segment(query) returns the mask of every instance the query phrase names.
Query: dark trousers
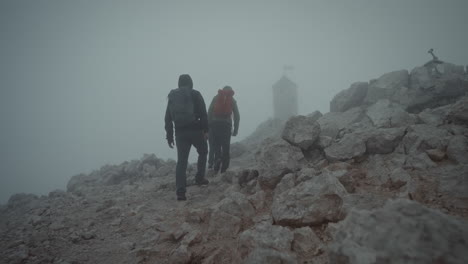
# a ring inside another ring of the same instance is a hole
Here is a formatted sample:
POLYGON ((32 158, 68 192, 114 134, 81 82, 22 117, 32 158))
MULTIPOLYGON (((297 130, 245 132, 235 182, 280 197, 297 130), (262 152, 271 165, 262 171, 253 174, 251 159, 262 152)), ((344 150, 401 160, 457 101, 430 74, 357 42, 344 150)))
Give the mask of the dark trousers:
POLYGON ((230 149, 231 131, 232 127, 230 123, 226 122, 218 121, 220 122, 213 122, 210 129, 213 134, 213 139, 214 159, 215 161, 214 170, 218 172, 221 166, 221 173, 227 170, 229 166, 230 160, 230 149))
POLYGON ((176 195, 184 195, 186 191, 186 172, 190 150, 192 145, 195 147, 198 153, 197 173, 195 177, 195 181, 200 181, 204 179, 205 175, 206 164, 207 158, 208 148, 206 140, 201 130, 184 130, 180 131, 176 131, 177 163, 176 170, 176 195))
POLYGON ((208 162, 208 167, 211 168, 213 167, 214 163, 214 155, 215 153, 214 148, 214 144, 213 133, 211 130, 209 133, 209 140, 208 138, 209 143, 209 147, 208 162))

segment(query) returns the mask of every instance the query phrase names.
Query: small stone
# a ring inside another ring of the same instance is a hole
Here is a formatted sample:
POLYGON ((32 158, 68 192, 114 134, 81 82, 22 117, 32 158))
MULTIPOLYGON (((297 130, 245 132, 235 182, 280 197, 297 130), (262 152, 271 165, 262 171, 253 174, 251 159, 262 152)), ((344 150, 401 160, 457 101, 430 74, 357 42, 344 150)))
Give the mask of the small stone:
POLYGON ((446 154, 444 151, 437 149, 429 149, 431 150, 426 150, 427 155, 431 158, 430 159, 436 162, 441 161, 445 158, 446 154))

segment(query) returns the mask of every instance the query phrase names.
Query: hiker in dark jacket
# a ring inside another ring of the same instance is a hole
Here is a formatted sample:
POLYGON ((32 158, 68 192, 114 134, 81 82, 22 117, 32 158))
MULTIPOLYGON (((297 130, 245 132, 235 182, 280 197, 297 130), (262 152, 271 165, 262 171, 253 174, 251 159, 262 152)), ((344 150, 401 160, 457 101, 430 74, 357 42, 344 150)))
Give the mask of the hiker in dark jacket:
POLYGON ((175 129, 175 138, 177 150, 176 183, 176 190, 177 200, 186 200, 186 172, 189 154, 192 144, 197 150, 198 154, 197 173, 195 177, 195 183, 198 185, 205 185, 209 183, 205 178, 206 161, 208 150, 207 142, 208 132, 208 125, 206 107, 204 100, 199 91, 193 89, 193 83, 191 78, 187 73, 179 76, 178 88, 171 91, 168 96, 168 103, 165 116, 165 123, 166 137, 169 147, 173 149, 174 143, 174 127, 175 129))
POLYGON ((233 98, 234 92, 230 86, 225 86, 222 90, 218 90, 218 94, 213 98, 208 111, 208 119, 210 127, 210 138, 212 142, 213 149, 210 149, 210 155, 214 155, 214 170, 216 174, 221 168, 221 173, 225 172, 228 169, 230 161, 230 144, 231 136, 237 136, 238 132, 240 117, 236 100, 233 98))

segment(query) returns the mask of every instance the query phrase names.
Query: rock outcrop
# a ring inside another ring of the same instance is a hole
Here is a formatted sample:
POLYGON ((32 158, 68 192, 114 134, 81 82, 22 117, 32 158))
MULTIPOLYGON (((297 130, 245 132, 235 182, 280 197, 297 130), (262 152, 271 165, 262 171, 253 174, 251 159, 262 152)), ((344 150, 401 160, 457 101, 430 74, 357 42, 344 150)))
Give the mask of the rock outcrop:
POLYGON ((384 263, 468 263, 468 223, 451 217, 439 212, 425 207, 416 202, 405 200, 389 201, 383 208, 369 211, 352 211, 345 220, 339 223, 334 237, 334 241, 330 246, 330 263, 350 263, 361 264, 384 263))
POLYGON ((232 145, 231 168, 225 173, 216 175, 210 170, 207 175, 211 184, 204 186, 193 185, 196 166, 188 166, 187 202, 178 202, 175 198, 175 161, 159 159, 153 154, 118 165, 107 165, 93 172, 72 177, 67 186, 67 191, 57 190, 46 196, 16 194, 4 205, 0 205, 0 258, 2 263, 199 263, 207 264, 240 263, 467 263, 468 233, 468 102, 466 97, 468 77, 461 67, 445 63, 437 65, 437 70, 421 67, 387 73, 375 80, 357 83, 336 95, 330 104, 331 112, 323 114, 317 111, 305 116, 296 116, 287 121, 267 120, 250 136, 232 145))

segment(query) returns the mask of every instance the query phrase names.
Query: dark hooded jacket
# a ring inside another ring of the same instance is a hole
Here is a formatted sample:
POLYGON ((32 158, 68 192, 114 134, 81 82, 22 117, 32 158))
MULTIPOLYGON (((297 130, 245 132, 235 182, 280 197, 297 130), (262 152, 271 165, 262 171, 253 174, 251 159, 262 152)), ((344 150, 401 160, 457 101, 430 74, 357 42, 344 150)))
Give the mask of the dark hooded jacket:
MULTIPOLYGON (((193 83, 190 75, 186 74, 179 75, 178 87, 189 87, 192 91, 192 97, 194 105, 194 111, 196 119, 194 123, 188 126, 182 127, 175 127, 175 132, 182 130, 201 130, 208 133, 208 126, 206 106, 203 98, 200 92, 193 89, 193 83)), ((165 121, 166 139, 169 141, 173 141, 174 137, 174 126, 173 119, 170 113, 170 101, 168 101, 165 117, 165 121)))

